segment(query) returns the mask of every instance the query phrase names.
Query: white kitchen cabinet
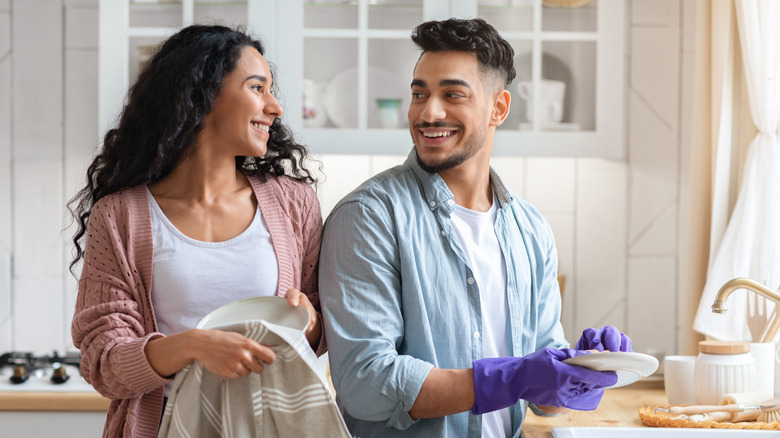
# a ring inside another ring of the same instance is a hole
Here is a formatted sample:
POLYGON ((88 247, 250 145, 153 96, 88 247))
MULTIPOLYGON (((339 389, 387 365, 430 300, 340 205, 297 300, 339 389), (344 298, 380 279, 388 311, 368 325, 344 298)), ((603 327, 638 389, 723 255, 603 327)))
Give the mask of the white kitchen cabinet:
POLYGON ((625 5, 622 0, 592 0, 579 7, 549 7, 564 0, 209 0, 156 1, 152 0, 100 0, 100 127, 102 132, 113 123, 121 107, 122 98, 149 49, 181 27, 194 23, 221 23, 246 26, 264 41, 281 90, 280 97, 286 111, 286 119, 301 139, 318 153, 383 154, 406 154, 412 145, 406 120, 412 70, 419 54, 409 38, 412 28, 421 21, 454 17, 482 17, 497 27, 514 48, 518 76, 511 86, 512 110, 496 136, 494 155, 563 156, 618 158, 624 157, 623 117, 624 76, 623 71, 625 5))

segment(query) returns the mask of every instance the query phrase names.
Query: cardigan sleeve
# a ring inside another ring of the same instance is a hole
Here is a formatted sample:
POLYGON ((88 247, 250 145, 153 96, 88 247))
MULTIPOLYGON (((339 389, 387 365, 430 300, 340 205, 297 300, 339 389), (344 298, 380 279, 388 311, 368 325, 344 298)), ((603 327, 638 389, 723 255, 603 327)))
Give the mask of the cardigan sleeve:
MULTIPOLYGON (((306 294, 316 311, 321 322, 323 322, 319 297, 318 279, 319 257, 322 235, 322 221, 320 205, 313 188, 304 184, 303 189, 305 194, 303 198, 304 202, 301 214, 302 230, 299 246, 302 252, 301 258, 302 262, 301 273, 301 291, 306 294)), ((316 351, 317 357, 323 354, 328 350, 323 326, 321 339, 316 351)))
POLYGON ((144 288, 133 257, 143 257, 128 248, 134 237, 130 233, 129 216, 114 204, 118 196, 102 198, 92 209, 88 225, 82 274, 79 281, 75 312, 71 328, 74 344, 82 353, 81 370, 86 380, 100 393, 110 399, 133 398, 158 388, 169 381, 156 373, 148 362, 144 351, 147 341, 164 335, 146 330, 145 317, 150 319, 151 308, 145 309, 141 298, 144 288))

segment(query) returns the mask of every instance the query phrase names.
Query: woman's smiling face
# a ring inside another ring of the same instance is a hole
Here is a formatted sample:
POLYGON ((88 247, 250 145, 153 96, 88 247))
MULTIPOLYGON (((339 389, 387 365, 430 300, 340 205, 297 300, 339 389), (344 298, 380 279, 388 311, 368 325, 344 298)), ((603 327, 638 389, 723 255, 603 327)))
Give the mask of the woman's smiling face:
POLYGON ((269 135, 269 128, 275 119, 283 114, 283 109, 271 92, 272 82, 273 81, 269 67, 263 56, 253 47, 247 46, 242 49, 241 55, 234 70, 225 77, 213 108, 204 121, 204 127, 201 133, 202 138, 213 139, 220 148, 234 156, 249 156, 260 157, 266 154, 269 135))

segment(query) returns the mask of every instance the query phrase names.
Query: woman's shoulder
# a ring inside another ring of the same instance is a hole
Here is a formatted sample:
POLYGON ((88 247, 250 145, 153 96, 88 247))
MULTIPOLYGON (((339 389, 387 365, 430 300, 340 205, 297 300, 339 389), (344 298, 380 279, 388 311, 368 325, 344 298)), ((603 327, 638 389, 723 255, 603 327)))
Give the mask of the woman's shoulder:
MULTIPOLYGON (((110 218, 112 214, 122 213, 123 214, 134 211, 145 202, 148 202, 146 197, 145 186, 137 186, 129 188, 123 189, 107 195, 98 200, 92 208, 91 215, 104 215, 110 218)), ((117 216, 114 216, 115 221, 119 219, 117 216)))
POLYGON ((286 175, 267 175, 263 181, 258 176, 248 176, 249 180, 255 191, 259 194, 266 191, 273 190, 284 203, 297 203, 302 202, 309 205, 313 202, 317 202, 317 197, 315 191, 309 184, 286 175))

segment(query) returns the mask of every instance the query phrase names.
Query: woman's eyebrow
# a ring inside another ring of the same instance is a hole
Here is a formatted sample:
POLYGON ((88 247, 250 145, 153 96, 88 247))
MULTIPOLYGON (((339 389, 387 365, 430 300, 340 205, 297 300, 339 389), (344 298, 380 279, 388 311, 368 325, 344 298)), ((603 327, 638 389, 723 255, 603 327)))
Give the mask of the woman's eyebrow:
POLYGON ((252 76, 248 76, 245 80, 245 82, 251 80, 255 79, 260 81, 264 83, 267 83, 267 79, 266 76, 260 75, 250 75, 252 76))

